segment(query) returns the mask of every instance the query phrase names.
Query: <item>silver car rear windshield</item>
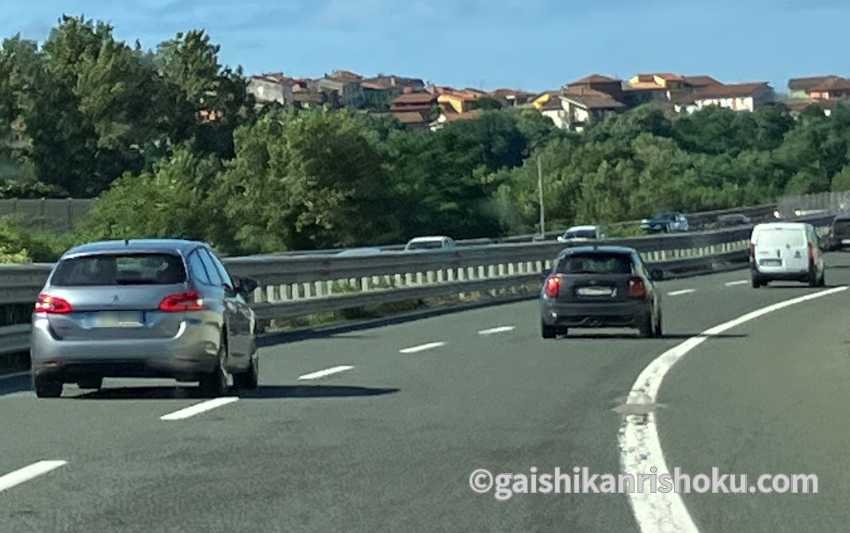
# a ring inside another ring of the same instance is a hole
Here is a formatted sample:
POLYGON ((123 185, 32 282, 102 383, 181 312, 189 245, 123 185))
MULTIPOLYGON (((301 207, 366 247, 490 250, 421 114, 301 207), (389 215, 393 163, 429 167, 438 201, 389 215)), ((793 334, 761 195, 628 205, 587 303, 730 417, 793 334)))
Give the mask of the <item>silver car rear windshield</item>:
POLYGON ((589 253, 591 254, 575 254, 566 256, 560 260, 557 266, 556 272, 563 274, 631 274, 633 270, 632 260, 630 256, 622 254, 589 253))
POLYGON ((145 254, 101 254, 69 258, 61 261, 57 267, 50 284, 54 286, 99 286, 122 285, 166 285, 182 283, 187 279, 182 259, 174 254, 145 254))

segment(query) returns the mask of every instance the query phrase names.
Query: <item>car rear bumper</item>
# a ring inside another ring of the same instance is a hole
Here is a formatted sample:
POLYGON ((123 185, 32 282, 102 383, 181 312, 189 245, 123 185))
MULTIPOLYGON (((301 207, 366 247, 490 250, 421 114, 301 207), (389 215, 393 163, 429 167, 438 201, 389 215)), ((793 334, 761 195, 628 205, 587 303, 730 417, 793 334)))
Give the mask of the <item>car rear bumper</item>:
POLYGON ((558 303, 551 301, 543 300, 541 304, 541 316, 543 323, 549 326, 562 326, 594 328, 599 327, 638 327, 652 311, 649 302, 638 300, 634 301, 610 303, 558 303))
POLYGON ((158 339, 76 340, 59 340, 51 333, 46 319, 34 319, 30 347, 32 371, 35 376, 52 376, 58 379, 71 381, 75 378, 87 376, 116 377, 167 377, 193 381, 201 374, 211 372, 215 368, 221 335, 205 327, 183 327, 175 337, 158 339))
POLYGON ((760 267, 762 266, 752 269, 752 275, 763 280, 775 280, 780 281, 784 280, 791 281, 804 281, 808 279, 809 275, 809 269, 801 270, 791 270, 783 268, 760 267))

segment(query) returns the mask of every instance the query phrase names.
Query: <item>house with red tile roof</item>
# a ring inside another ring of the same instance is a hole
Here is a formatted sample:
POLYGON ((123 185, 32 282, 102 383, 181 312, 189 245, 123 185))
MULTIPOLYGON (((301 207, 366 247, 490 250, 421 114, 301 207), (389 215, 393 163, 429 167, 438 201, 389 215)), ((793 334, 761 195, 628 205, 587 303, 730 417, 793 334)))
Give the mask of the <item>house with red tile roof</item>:
POLYGON ((737 111, 753 111, 760 106, 774 102, 774 91, 768 82, 750 82, 733 84, 713 85, 696 88, 691 91, 674 94, 672 99, 676 112, 686 112, 691 113, 709 106, 718 106, 737 111))

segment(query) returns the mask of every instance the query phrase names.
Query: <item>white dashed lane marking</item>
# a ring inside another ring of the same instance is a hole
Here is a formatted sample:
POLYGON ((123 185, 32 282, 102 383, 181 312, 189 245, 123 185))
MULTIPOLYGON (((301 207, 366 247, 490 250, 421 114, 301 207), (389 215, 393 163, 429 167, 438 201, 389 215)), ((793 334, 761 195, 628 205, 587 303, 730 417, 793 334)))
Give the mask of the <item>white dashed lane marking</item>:
POLYGON ((437 342, 432 342, 403 349, 399 350, 400 353, 405 354, 411 354, 429 350, 440 347, 445 345, 445 342, 439 341, 437 342))

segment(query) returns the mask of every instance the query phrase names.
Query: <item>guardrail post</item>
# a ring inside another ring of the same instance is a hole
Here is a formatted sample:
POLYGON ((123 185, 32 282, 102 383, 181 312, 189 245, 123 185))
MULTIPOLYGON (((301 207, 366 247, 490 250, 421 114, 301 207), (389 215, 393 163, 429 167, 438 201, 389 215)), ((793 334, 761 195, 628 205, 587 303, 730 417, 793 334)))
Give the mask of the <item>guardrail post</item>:
POLYGON ((276 285, 271 285, 267 287, 268 295, 268 301, 271 302, 280 301, 279 295, 279 291, 278 293, 279 287, 276 285))

